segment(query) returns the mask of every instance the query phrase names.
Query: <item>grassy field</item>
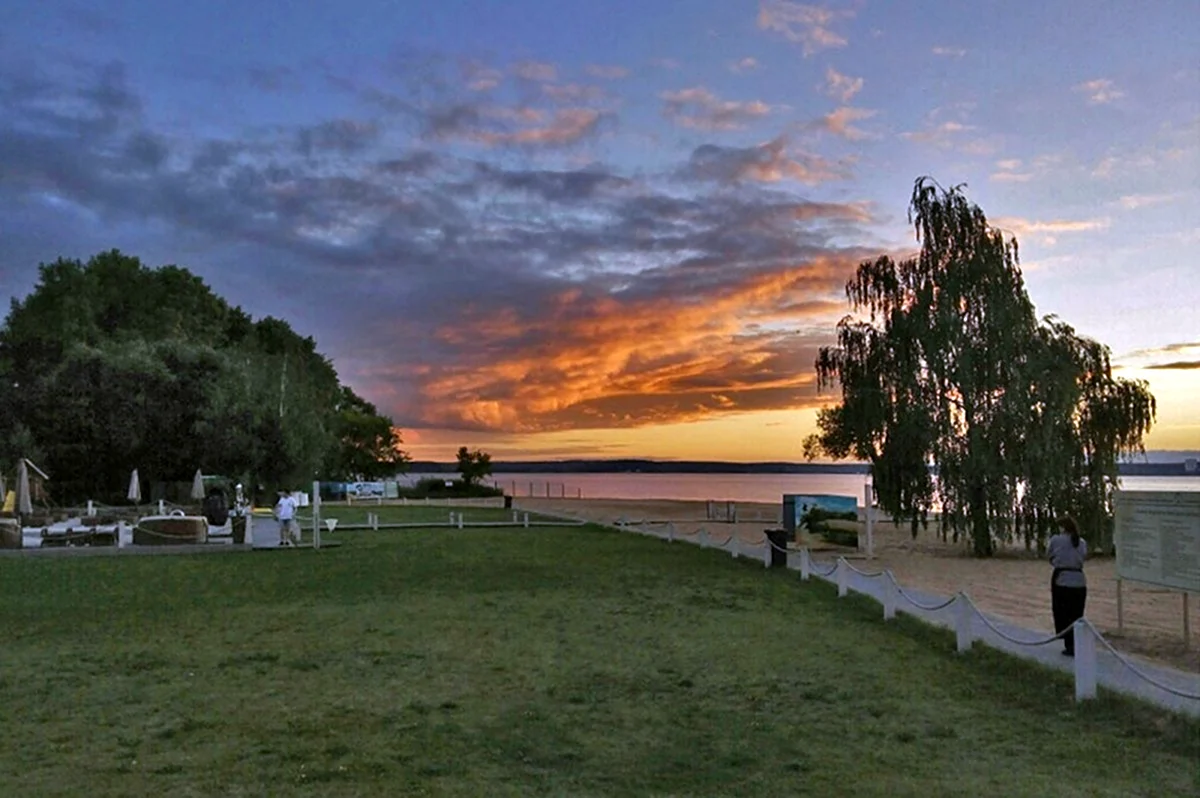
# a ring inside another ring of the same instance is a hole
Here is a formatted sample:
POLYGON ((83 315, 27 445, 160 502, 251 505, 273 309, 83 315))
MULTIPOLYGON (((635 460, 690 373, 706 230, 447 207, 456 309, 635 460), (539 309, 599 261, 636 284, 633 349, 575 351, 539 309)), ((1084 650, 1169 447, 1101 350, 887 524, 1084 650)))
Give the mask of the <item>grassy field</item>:
POLYGON ((0 561, 0 730, 0 795, 627 796, 855 795, 860 796, 1196 796, 1200 790, 1200 725, 1109 696, 1076 707, 1069 680, 980 647, 965 656, 954 655, 951 637, 907 619, 885 625, 866 598, 836 599, 833 588, 713 552, 591 528, 355 533, 337 550, 150 557, 13 557, 0 561))

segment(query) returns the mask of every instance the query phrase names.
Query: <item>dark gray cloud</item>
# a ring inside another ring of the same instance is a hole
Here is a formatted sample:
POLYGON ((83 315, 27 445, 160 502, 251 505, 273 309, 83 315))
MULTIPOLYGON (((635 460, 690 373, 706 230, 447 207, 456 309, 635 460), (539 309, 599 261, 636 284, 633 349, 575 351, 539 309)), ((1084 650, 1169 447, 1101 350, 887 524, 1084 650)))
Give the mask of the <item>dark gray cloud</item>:
MULTIPOLYGON (((17 243, 0 253, 0 276, 12 291, 28 290, 36 263, 117 246, 150 261, 185 264, 251 312, 284 315, 305 334, 315 334, 345 378, 406 426, 507 430, 565 429, 574 426, 628 426, 728 412, 812 405, 811 361, 827 331, 799 336, 792 331, 838 312, 842 283, 857 261, 874 253, 837 243, 858 238, 870 218, 859 205, 809 202, 790 189, 826 165, 778 140, 751 149, 701 145, 684 164, 659 174, 623 173, 577 149, 599 130, 608 112, 582 106, 499 105, 474 99, 492 74, 473 67, 462 97, 395 97, 404 110, 392 119, 367 97, 360 81, 349 87, 372 116, 343 116, 308 125, 208 138, 153 127, 120 64, 109 64, 60 80, 14 71, 0 83, 0 236, 17 243)), ((553 78, 544 65, 524 65, 525 80, 553 78)))

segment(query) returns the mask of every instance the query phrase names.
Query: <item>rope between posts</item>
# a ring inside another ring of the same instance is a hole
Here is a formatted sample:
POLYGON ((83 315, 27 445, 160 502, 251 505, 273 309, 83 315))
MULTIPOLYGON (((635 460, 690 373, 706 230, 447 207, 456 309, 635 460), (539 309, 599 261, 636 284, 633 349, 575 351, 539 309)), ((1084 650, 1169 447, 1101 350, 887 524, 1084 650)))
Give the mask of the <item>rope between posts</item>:
POLYGON ((1021 640, 1006 633, 999 628, 981 611, 971 601, 971 606, 975 613, 983 622, 986 627, 1003 639, 1018 645, 1033 647, 1040 647, 1061 640, 1066 635, 1069 630, 1065 630, 1050 637, 1033 641, 1021 640))
POLYGON ((147 535, 167 539, 190 540, 195 541, 195 535, 186 533, 173 533, 149 529, 136 524, 131 526, 131 530, 139 531, 147 535))
POLYGON ((900 595, 911 604, 919 609, 929 612, 940 610, 949 606, 955 602, 958 596, 953 596, 940 604, 930 605, 926 605, 919 602, 909 595, 899 583, 889 570, 887 573, 900 595))
POLYGON ((829 567, 828 571, 821 571, 817 565, 816 561, 812 559, 810 553, 809 563, 812 571, 819 576, 832 576, 836 571, 838 566, 836 561, 829 567))
POLYGON ((843 561, 847 567, 849 567, 851 571, 865 578, 873 578, 885 576, 885 571, 879 571, 874 573, 870 573, 860 570, 847 560, 843 559, 843 561))
POLYGON ((1143 672, 1110 644, 1091 623, 1085 619, 1086 624, 1095 636, 1105 647, 1111 653, 1127 668, 1140 678, 1161 690, 1186 699, 1200 701, 1200 694, 1191 693, 1166 685, 1143 672))

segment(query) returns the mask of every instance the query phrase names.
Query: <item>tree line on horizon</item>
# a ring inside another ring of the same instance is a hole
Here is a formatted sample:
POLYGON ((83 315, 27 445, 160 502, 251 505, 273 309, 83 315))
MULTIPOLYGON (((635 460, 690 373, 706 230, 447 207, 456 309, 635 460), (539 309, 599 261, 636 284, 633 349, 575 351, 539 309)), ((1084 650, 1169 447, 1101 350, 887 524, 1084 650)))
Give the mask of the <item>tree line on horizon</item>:
POLYGON ((133 468, 148 482, 189 482, 197 469, 241 480, 253 489, 302 486, 316 479, 372 479, 402 471, 408 459, 393 421, 341 382, 331 362, 317 351, 315 340, 296 334, 287 322, 270 316, 256 320, 215 294, 199 277, 178 266, 149 267, 113 249, 83 261, 64 259, 39 266, 39 281, 30 296, 14 300, 0 332, 0 471, 10 471, 20 457, 30 458, 50 474, 53 497, 60 503, 94 499, 116 503, 124 496, 133 468))
POLYGON ((965 535, 977 556, 989 556, 999 544, 1016 541, 1041 548, 1062 517, 1074 516, 1087 536, 1102 547, 1110 542, 1120 457, 1144 451, 1143 440, 1155 420, 1156 404, 1146 382, 1113 377, 1109 349, 1051 315, 1038 320, 1019 267, 1018 240, 991 226, 981 208, 967 200, 961 186, 945 189, 929 178, 916 180, 907 214, 921 246, 917 256, 898 261, 886 256, 862 263, 845 286, 852 312, 837 325, 837 344, 821 350, 815 364, 820 388, 840 387, 841 401, 818 412, 818 431, 805 441, 806 455, 869 461, 880 508, 910 524, 914 537, 937 505, 945 532, 956 541, 965 535))

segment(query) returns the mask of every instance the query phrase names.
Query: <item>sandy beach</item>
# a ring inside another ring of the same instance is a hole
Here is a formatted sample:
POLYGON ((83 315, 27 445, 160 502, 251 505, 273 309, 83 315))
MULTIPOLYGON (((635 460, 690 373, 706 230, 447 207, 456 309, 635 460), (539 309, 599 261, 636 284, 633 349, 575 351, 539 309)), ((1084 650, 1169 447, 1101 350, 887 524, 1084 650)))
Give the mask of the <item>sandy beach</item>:
MULTIPOLYGON (((941 543, 932 526, 913 540, 906 529, 897 530, 891 523, 875 524, 875 559, 855 563, 864 570, 890 569, 902 585, 946 595, 965 590, 982 610, 1032 629, 1053 631, 1049 587, 1050 569, 1046 562, 1025 551, 1006 551, 986 561, 970 557, 965 546, 941 543)), ((1183 599, 1177 592, 1126 582, 1123 587, 1124 629, 1118 630, 1115 559, 1107 557, 1090 560, 1087 566, 1089 586, 1087 616, 1118 650, 1194 672, 1200 672, 1200 600, 1192 597, 1190 647, 1183 642, 1183 599)), ((623 520, 634 522, 672 522, 680 534, 693 534, 703 527, 716 536, 732 531, 748 542, 761 541, 764 529, 780 526, 780 505, 738 503, 736 524, 706 518, 706 502, 658 500, 599 500, 518 498, 515 503, 522 508, 610 524, 623 520)), ((807 540, 817 561, 856 555, 853 549, 832 546, 820 540, 807 540)))

